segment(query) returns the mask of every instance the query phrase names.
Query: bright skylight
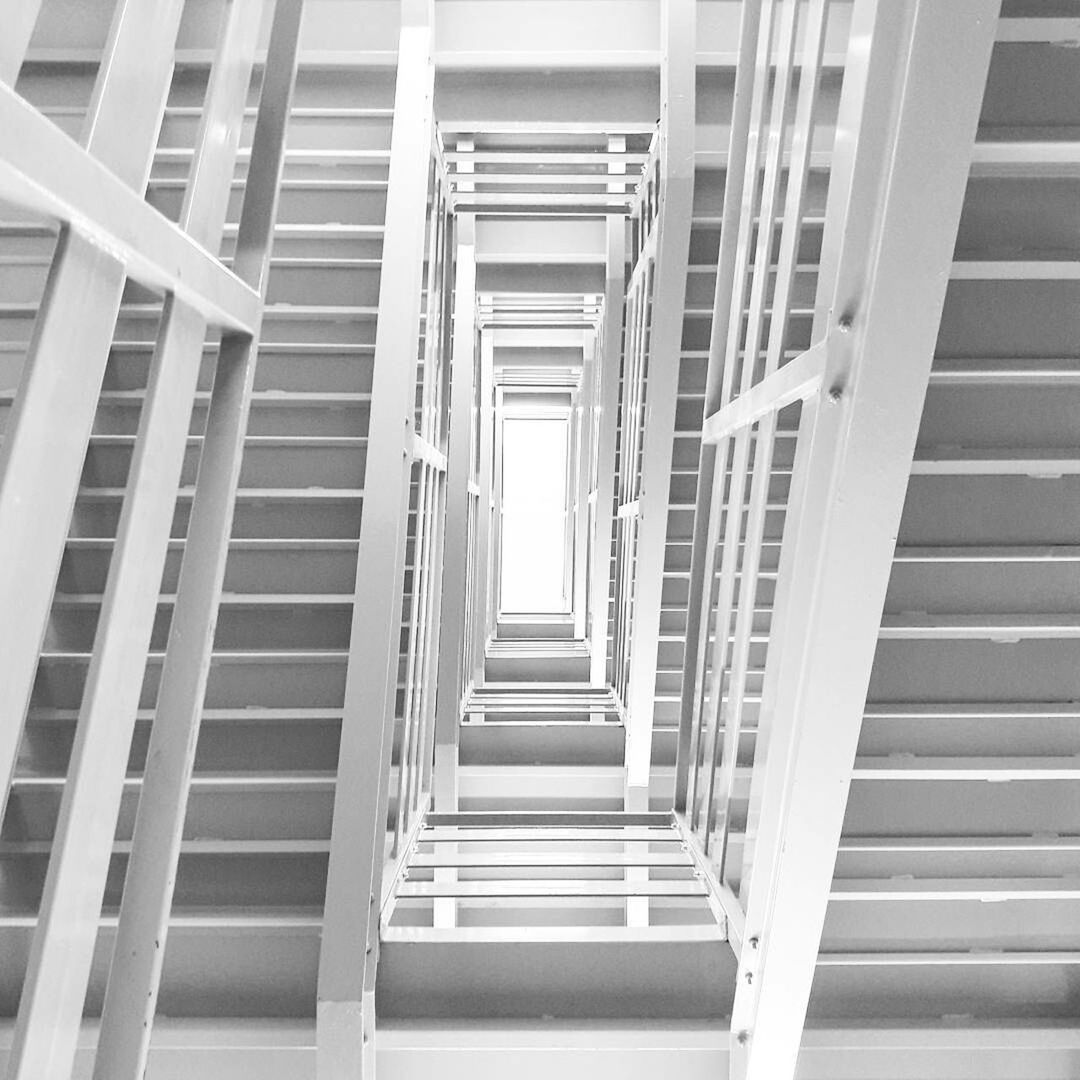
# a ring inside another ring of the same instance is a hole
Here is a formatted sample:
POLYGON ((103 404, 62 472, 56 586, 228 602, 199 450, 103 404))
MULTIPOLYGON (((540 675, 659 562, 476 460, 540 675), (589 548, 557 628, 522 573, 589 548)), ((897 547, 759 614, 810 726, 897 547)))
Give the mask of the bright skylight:
POLYGON ((568 611, 566 571, 567 499, 567 447, 568 425, 567 419, 531 419, 505 418, 503 429, 503 501, 501 577, 501 610, 512 613, 552 613, 568 611))

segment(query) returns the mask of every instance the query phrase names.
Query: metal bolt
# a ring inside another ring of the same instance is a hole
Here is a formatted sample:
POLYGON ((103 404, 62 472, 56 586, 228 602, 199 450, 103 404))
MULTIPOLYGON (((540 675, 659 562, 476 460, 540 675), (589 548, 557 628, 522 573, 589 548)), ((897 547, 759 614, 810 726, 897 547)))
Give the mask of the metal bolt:
POLYGON ((838 328, 841 333, 849 333, 853 325, 853 319, 851 315, 846 314, 841 316, 838 322, 838 328))
POLYGON ((745 1046, 749 1041, 749 1033, 746 1031, 739 1031, 736 1036, 736 1040, 739 1045, 745 1046))
POLYGON ((756 951, 759 947, 760 941, 759 937, 754 936, 749 939, 749 944, 752 950, 756 951))
POLYGON ((744 976, 747 984, 753 984, 753 972, 747 971, 744 976))
POLYGON ((837 384, 830 388, 828 395, 830 402, 834 404, 839 403, 843 395, 843 389, 841 385, 837 384))

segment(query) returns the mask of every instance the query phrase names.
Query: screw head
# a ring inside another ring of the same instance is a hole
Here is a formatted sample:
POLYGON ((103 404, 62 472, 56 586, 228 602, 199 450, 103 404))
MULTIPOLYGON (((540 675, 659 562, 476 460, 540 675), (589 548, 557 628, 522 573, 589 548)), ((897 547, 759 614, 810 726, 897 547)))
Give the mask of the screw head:
POLYGON ((845 314, 838 321, 838 328, 841 333, 849 333, 853 325, 853 319, 851 315, 845 314))
POLYGON ((744 976, 745 980, 748 985, 753 983, 753 972, 747 971, 744 976))
POLYGON ((736 1036, 736 1040, 739 1045, 745 1046, 749 1041, 749 1033, 746 1031, 739 1031, 736 1036))
POLYGON ((759 948, 760 940, 758 936, 752 936, 749 940, 749 944, 751 948, 756 951, 759 948))
POLYGON ((829 390, 828 395, 829 401, 834 404, 838 403, 841 401, 843 394, 843 388, 839 385, 835 385, 829 390))

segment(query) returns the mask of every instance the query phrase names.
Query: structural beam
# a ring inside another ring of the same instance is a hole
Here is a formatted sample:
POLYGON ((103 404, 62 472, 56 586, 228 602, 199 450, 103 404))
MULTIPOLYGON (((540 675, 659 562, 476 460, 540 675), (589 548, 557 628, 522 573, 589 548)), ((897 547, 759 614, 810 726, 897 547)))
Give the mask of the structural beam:
POLYGON ((626 705, 628 713, 626 757, 627 809, 638 809, 646 802, 651 761, 653 717, 670 477, 687 276, 694 181, 695 88, 695 5, 692 0, 664 0, 662 7, 663 60, 661 66, 661 200, 648 358, 641 485, 641 519, 639 527, 629 682, 626 705))
POLYGON ((318 1080, 369 1080, 374 1070, 374 989, 396 695, 411 464, 410 437, 412 432, 425 254, 425 223, 433 128, 432 0, 403 0, 386 212, 363 512, 358 547, 358 562, 320 955, 317 1014, 318 1080))
POLYGON ((803 404, 796 472, 779 572, 786 608, 767 665, 749 816, 752 827, 743 877, 747 919, 733 1012, 732 1075, 740 1080, 780 1080, 793 1076, 823 926, 899 519, 930 370, 998 12, 999 0, 963 0, 945 5, 919 0, 856 0, 840 113, 822 262, 822 280, 830 291, 819 306, 829 345, 823 393, 803 404))
MULTIPOLYGON (((112 168, 112 147, 98 139, 82 147, 7 86, 0 83, 0 129, 5 133, 4 154, 0 159, 0 197, 43 217, 68 223, 74 230, 124 264, 128 276, 159 292, 171 291, 214 324, 239 332, 251 332, 257 323, 260 307, 258 296, 229 268, 143 199, 159 124, 146 122, 150 136, 133 124, 120 135, 128 168, 124 173, 112 168), (143 138, 150 140, 145 162, 131 163, 130 147, 143 138)), ((164 49, 162 0, 144 6, 148 23, 156 24, 141 41, 147 66, 158 50, 162 78, 172 74, 172 38, 164 49)), ((100 106, 122 108, 124 100, 104 99, 100 106)))

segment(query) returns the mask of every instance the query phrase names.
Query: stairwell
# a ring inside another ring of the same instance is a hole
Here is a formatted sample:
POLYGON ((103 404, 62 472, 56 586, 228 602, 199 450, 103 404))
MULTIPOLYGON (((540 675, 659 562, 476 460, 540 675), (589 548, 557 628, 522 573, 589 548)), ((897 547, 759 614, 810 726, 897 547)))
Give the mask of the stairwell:
MULTIPOLYGON (((607 125, 578 117, 608 108, 606 90, 568 81, 551 116, 518 122, 512 91, 477 128, 433 114, 428 166, 418 333, 380 352, 408 377, 399 589, 385 562, 359 560, 362 536, 390 535, 389 475, 368 476, 378 331, 407 305, 383 288, 392 139, 408 140, 390 51, 308 54, 293 92, 253 391, 186 807, 157 1008, 165 1032, 231 1024, 286 1072, 296 1051, 313 1077, 316 1045, 339 1039, 368 1080, 378 1039, 391 1076, 423 1076, 432 1059, 407 1057, 430 1036, 519 1065, 536 1049, 593 1039, 566 1075, 581 1076, 608 1029, 626 1058, 626 1034, 641 1026, 694 1058, 694 1078, 730 1066, 741 1080, 755 1046, 758 990, 787 985, 758 962, 773 926, 753 924, 755 860, 770 756, 769 680, 803 416, 820 386, 776 409, 763 487, 751 475, 766 440, 754 419, 740 478, 725 451, 709 512, 746 481, 729 569, 731 627, 708 626, 725 575, 721 542, 705 588, 705 644, 745 648, 745 679, 704 660, 698 688, 687 671, 703 428, 709 428, 716 282, 731 156, 721 149, 737 106, 730 52, 703 51, 688 33, 695 145, 671 173, 670 115, 655 130, 656 75, 603 69, 635 115, 607 125), (498 466, 490 444, 502 401, 530 401, 578 415, 567 529, 573 603, 556 615, 498 610, 498 466), (460 284, 465 247, 483 255, 473 216, 500 224, 602 224, 609 247, 533 264, 542 243, 524 231, 503 293, 460 284), (383 719, 357 688, 359 663, 386 646, 391 703, 383 719), (342 803, 375 801, 372 890, 342 803), (447 641, 461 649, 460 694, 436 717, 436 677, 447 641), (364 587, 392 595, 388 641, 366 642, 364 587), (599 372, 606 357, 617 410, 610 461, 601 460, 599 372), (366 786, 343 780, 343 726, 363 742, 366 786), (324 993, 327 942, 341 942, 347 988, 324 993), (461 559, 464 605, 439 617, 452 560, 461 559), (524 327, 521 369, 483 352, 524 327), (468 508, 459 548, 445 542, 455 490, 468 508), (678 802, 687 775, 722 799, 688 807, 678 802), (685 275, 659 249, 686 226, 685 275), (655 662, 637 626, 658 598, 655 662), (617 475, 608 534, 600 510, 604 469, 617 475), (327 1037, 322 1006, 344 1003, 350 1022, 327 1037), (474 399, 450 406, 463 365, 472 371, 474 399), (688 753, 685 705, 699 691, 696 740, 688 753), (662 567, 642 547, 645 524, 662 550, 662 567), (633 691, 644 669, 649 709, 633 691), (452 455, 467 440, 466 477, 452 455), (643 481, 667 469, 663 493, 643 481)), ((1080 242, 1077 191, 1080 65, 1074 6, 1003 2, 856 749, 850 716, 829 720, 853 735, 846 804, 817 952, 803 1035, 799 1002, 781 1016, 802 1075, 983 1076, 1026 1053, 1023 1075, 1067 1076, 1073 1053, 1056 1042, 1080 1004, 1080 865, 1077 482, 1080 472, 1080 242)), ((17 1016, 80 763, 78 719, 100 629, 118 614, 103 607, 163 312, 161 294, 128 279, 104 373, 0 832, 0 1017, 17 1016)), ((816 11, 823 44, 794 249, 782 243, 794 146, 754 196, 744 255, 770 219, 766 285, 737 308, 739 321, 785 324, 771 379, 811 352, 828 306, 820 296, 850 222, 831 208, 851 12, 873 4, 767 3, 794 43, 816 11), (789 261, 788 302, 772 309, 789 261)), ((107 989, 206 432, 219 339, 206 339, 139 705, 134 723, 84 1007, 79 1061, 86 1065, 107 989)), ((56 223, 0 202, 0 426, 10 422, 60 233, 56 223)), ((182 221, 204 114, 215 20, 190 4, 146 188, 146 201, 171 222, 182 221)), ((76 137, 92 104, 100 42, 32 48, 16 89, 48 119, 76 137)), ((255 64, 219 256, 233 266, 264 67, 255 64)), ((441 84, 467 100, 468 52, 441 84)), ((671 45, 665 38, 659 99, 668 110, 671 45)), ((811 60, 787 61, 795 99, 811 60)), ((719 3, 700 5, 702 25, 717 26, 719 3)), ((251 1065, 238 1057, 219 1074, 232 1080, 251 1065)))

